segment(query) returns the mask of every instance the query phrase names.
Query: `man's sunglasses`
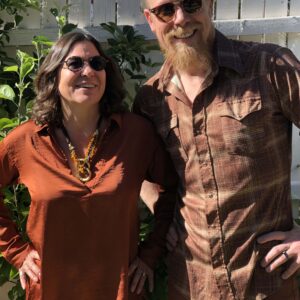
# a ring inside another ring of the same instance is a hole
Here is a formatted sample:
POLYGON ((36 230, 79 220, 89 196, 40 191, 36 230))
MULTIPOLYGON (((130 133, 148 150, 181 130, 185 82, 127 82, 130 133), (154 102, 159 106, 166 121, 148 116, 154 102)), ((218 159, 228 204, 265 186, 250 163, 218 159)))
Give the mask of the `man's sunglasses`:
POLYGON ((103 57, 101 56, 95 56, 91 57, 87 60, 85 60, 78 56, 73 56, 71 57, 70 57, 65 61, 64 62, 69 70, 75 72, 77 72, 83 69, 85 65, 85 62, 87 62, 92 69, 96 71, 99 71, 104 70, 108 61, 103 57))
POLYGON ((148 10, 152 13, 159 19, 163 22, 167 23, 173 20, 174 17, 176 12, 176 6, 180 6, 186 13, 192 14, 201 9, 202 5, 202 0, 180 0, 182 1, 169 2, 153 8, 148 10))

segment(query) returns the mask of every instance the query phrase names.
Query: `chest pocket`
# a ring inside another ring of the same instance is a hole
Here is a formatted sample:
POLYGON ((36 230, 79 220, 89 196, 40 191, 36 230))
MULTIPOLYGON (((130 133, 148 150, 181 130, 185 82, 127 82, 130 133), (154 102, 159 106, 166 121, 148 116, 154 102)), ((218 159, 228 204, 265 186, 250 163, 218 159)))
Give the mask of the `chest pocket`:
POLYGON ((219 107, 219 111, 221 119, 222 133, 226 150, 231 154, 235 154, 249 156, 263 152, 265 148, 265 139, 264 116, 263 114, 261 98, 255 98, 237 99, 220 103, 219 107))
POLYGON ((169 153, 170 153, 175 165, 180 164, 182 164, 186 162, 188 158, 183 146, 182 139, 180 133, 178 117, 175 113, 174 115, 170 116, 170 118, 163 120, 157 121, 157 129, 164 142, 169 153))

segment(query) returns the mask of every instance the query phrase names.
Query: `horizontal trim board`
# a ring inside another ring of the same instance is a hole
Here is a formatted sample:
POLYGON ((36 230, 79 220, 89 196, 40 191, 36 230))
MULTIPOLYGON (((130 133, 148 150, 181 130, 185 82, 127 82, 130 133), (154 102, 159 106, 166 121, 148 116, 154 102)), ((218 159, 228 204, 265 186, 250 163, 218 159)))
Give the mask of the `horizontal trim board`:
MULTIPOLYGON (((264 18, 260 19, 228 20, 220 20, 214 21, 215 27, 227 36, 241 35, 245 35, 268 34, 284 32, 300 32, 300 16, 294 17, 264 18)), ((43 29, 18 29, 10 33, 11 40, 8 46, 14 46, 23 45, 21 46, 31 45, 32 38, 37 35, 43 35, 54 41, 57 39, 58 28, 45 28, 43 29)), ((102 42, 105 42, 111 35, 98 26, 96 27, 85 27, 84 29, 92 34, 102 42)), ((138 24, 133 27, 141 34, 145 35, 148 40, 152 40, 156 38, 147 24, 138 24)))

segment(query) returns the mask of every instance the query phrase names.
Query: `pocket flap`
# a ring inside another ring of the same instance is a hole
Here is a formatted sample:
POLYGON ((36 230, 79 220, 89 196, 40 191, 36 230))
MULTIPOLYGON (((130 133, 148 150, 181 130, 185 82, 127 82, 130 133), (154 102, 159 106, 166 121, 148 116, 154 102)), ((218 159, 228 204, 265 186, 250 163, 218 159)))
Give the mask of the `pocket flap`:
POLYGON ((239 99, 232 101, 226 101, 221 103, 220 106, 220 115, 222 116, 231 117, 235 119, 240 121, 250 114, 257 111, 261 110, 262 107, 261 98, 249 98, 245 99, 239 99))

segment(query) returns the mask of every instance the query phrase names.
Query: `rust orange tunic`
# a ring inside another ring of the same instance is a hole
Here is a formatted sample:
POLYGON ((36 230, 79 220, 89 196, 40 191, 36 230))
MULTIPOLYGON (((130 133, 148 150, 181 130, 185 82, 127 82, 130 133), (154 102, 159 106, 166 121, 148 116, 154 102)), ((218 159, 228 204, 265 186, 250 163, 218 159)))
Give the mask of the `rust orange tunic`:
POLYGON ((58 300, 67 299, 90 300, 139 299, 128 293, 128 266, 138 253, 138 236, 139 232, 138 203, 140 188, 144 179, 158 183, 162 188, 156 211, 156 225, 153 233, 145 244, 140 249, 139 255, 151 268, 163 250, 165 234, 171 220, 175 198, 176 178, 170 161, 153 130, 151 125, 141 118, 129 113, 114 115, 108 120, 106 133, 93 159, 92 165, 93 177, 86 185, 72 175, 65 156, 56 142, 51 128, 46 125, 37 127, 31 120, 13 130, 0 144, 0 187, 2 188, 17 181, 27 186, 31 196, 31 206, 26 230, 32 244, 22 241, 16 230, 2 201, 0 201, 0 248, 5 258, 19 268, 32 246, 37 250, 41 258, 41 282, 37 284, 30 282, 27 286, 27 299, 58 300))

